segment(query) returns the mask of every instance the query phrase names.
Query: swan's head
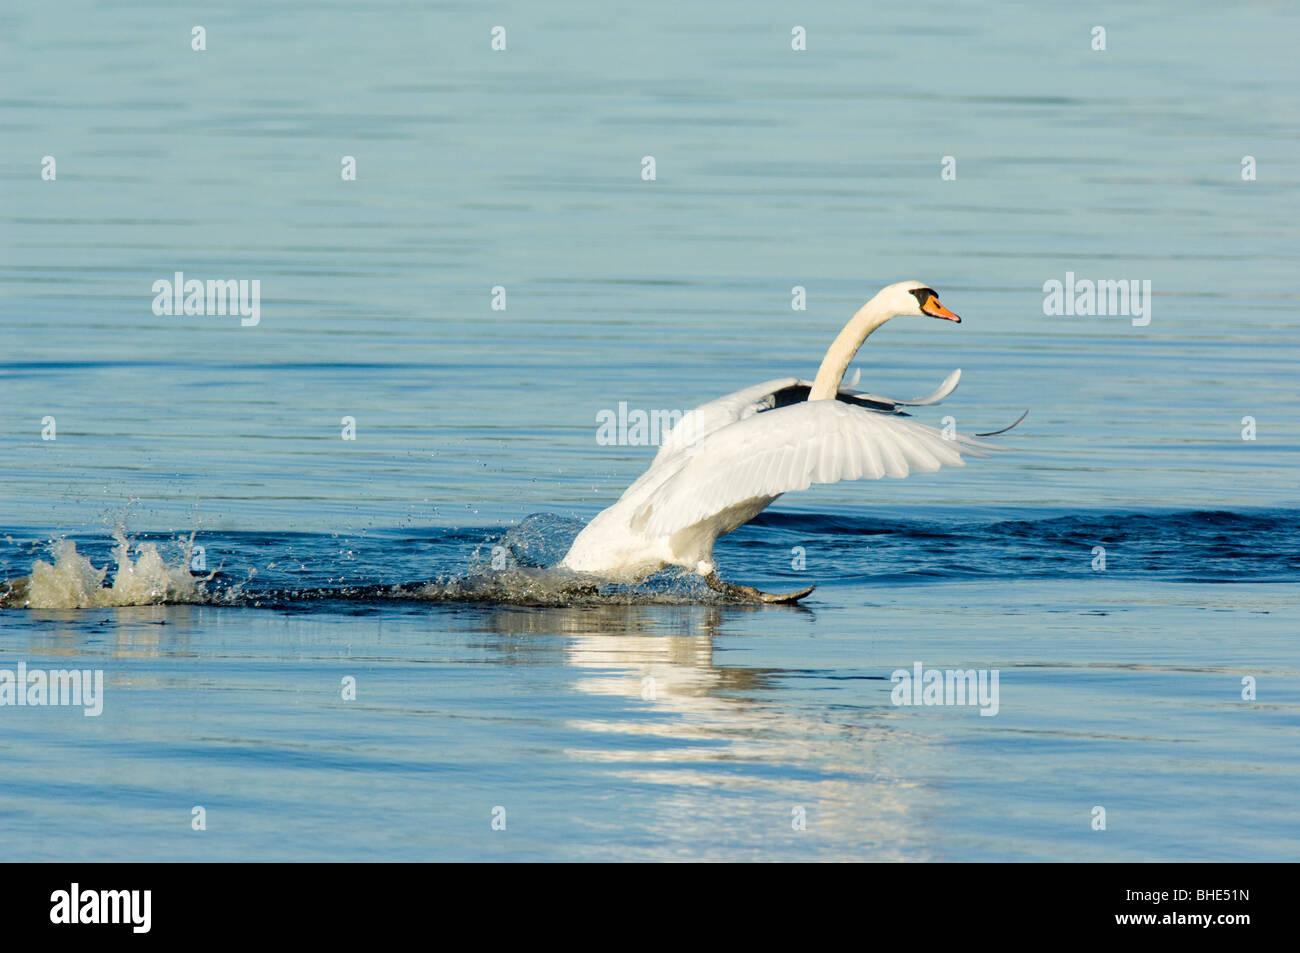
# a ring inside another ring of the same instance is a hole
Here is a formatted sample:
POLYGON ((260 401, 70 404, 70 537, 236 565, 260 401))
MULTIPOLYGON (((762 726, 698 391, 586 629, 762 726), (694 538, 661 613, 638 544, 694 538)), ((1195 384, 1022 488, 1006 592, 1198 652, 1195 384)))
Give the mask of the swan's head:
POLYGON ((905 315, 928 316, 960 323, 961 318, 940 304, 936 291, 919 281, 904 281, 888 286, 885 291, 889 296, 887 302, 890 306, 896 308, 896 315, 905 315))

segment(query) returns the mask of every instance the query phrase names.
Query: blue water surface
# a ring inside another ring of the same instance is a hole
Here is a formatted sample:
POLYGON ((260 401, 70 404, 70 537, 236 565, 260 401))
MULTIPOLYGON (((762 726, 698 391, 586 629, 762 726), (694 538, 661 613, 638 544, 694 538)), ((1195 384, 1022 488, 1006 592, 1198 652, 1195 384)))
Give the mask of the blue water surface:
POLYGON ((0 580, 21 579, 64 538, 104 567, 117 529, 176 558, 192 533, 215 576, 184 604, 92 609, 0 609, 0 667, 102 669, 105 710, 0 706, 0 857, 12 860, 276 859, 1295 860, 1300 854, 1300 547, 1297 535, 1300 99, 1293 65, 1300 10, 1288 4, 998 4, 552 3, 293 5, 236 2, 200 9, 87 2, 6 8, 0 29, 0 580), (907 278, 931 284, 963 324, 897 318, 858 354, 863 388, 907 399, 963 368, 960 389, 916 419, 981 432, 1031 415, 1001 441, 1009 452, 931 475, 818 488, 790 496, 718 546, 725 577, 775 590, 818 584, 802 608, 727 606, 690 579, 566 600, 482 587, 439 599, 457 579, 490 579, 493 546, 540 564, 644 469, 654 447, 598 442, 597 414, 617 407, 678 410, 773 376, 811 375, 841 324, 882 285, 907 278), (914 666, 999 671, 1000 707, 893 705, 891 673, 914 666), (1043 314, 1045 281, 1079 278, 1151 281, 1151 319, 1043 314), (260 281, 260 317, 154 314, 154 281, 186 277, 260 281))

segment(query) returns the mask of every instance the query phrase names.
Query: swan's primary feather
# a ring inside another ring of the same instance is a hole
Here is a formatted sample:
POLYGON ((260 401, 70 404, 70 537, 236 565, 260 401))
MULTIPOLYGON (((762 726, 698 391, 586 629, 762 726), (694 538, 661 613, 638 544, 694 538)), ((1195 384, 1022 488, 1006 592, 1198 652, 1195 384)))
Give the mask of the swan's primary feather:
POLYGON ((890 403, 896 406, 922 406, 936 404, 954 391, 960 379, 961 369, 954 369, 934 392, 924 397, 920 397, 910 400, 900 400, 868 394, 857 395, 879 402, 890 403))

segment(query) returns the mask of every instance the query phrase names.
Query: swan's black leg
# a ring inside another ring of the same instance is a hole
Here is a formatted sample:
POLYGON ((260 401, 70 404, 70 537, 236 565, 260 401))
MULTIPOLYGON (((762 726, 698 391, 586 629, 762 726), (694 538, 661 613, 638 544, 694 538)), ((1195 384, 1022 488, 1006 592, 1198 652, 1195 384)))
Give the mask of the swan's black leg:
POLYGON ((752 587, 724 582, 714 570, 702 578, 711 589, 733 598, 743 601, 776 604, 791 604, 797 602, 812 592, 816 586, 810 586, 802 590, 781 594, 767 593, 752 587))

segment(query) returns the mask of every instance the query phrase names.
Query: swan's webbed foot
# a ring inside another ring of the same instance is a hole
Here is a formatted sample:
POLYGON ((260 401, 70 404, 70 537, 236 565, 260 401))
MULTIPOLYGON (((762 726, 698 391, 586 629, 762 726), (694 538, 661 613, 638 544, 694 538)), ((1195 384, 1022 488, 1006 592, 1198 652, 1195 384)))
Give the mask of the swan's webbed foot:
POLYGON ((705 583, 712 589, 725 595, 742 601, 775 604, 793 604, 810 594, 816 587, 812 586, 796 591, 782 594, 767 593, 753 587, 729 583, 719 578, 715 570, 703 576, 705 583))

